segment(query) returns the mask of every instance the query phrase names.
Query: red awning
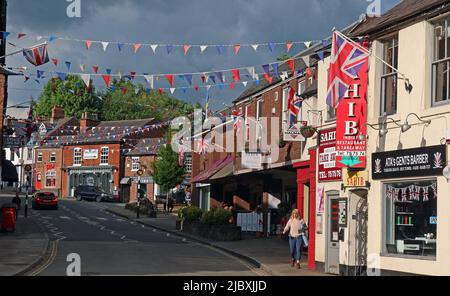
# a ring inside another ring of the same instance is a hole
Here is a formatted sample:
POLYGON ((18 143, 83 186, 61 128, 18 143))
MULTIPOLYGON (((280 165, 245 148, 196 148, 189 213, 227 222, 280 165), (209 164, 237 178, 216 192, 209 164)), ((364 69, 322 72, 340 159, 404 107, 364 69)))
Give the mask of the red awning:
POLYGON ((215 162, 211 167, 194 177, 190 182, 193 183, 200 183, 207 180, 229 164, 233 163, 234 159, 232 156, 228 156, 225 158, 215 162))

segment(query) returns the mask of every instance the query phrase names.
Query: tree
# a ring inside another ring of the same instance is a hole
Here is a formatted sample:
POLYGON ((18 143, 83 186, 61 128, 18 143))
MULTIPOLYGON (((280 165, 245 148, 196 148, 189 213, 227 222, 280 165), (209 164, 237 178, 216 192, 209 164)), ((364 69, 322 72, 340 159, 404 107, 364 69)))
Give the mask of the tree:
POLYGON ((163 190, 167 192, 167 198, 166 202, 168 202, 169 195, 169 191, 177 186, 181 184, 184 179, 185 172, 183 167, 179 166, 178 154, 172 149, 171 142, 171 132, 170 130, 166 133, 165 140, 165 145, 162 145, 158 152, 158 156, 157 160, 153 164, 153 178, 156 184, 160 185, 163 190))
POLYGON ((102 120, 118 120, 152 118, 162 121, 189 114, 193 112, 194 108, 192 104, 182 101, 170 96, 166 93, 153 90, 149 93, 142 84, 134 85, 131 81, 115 80, 112 84, 113 87, 107 90, 103 95, 103 105, 101 117, 102 120))
POLYGON ((291 56, 287 54, 284 54, 280 55, 278 58, 277 56, 277 61, 285 61, 291 59, 291 56))
POLYGON ((51 78, 46 84, 35 106, 36 115, 46 118, 51 118, 52 108, 56 105, 64 106, 65 114, 67 116, 76 115, 79 119, 84 112, 99 113, 102 107, 102 100, 95 94, 95 90, 93 87, 87 88, 82 80, 78 76, 68 75, 64 81, 58 78, 51 78))

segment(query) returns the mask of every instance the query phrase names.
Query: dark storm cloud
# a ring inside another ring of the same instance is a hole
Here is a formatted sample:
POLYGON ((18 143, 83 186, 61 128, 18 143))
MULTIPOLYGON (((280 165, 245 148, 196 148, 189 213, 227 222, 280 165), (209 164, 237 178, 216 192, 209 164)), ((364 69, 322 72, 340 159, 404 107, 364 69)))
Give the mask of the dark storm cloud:
MULTIPOLYGON (((66 14, 66 8, 69 3, 65 0, 8 0, 8 29, 14 32, 23 31, 36 35, 48 35, 67 36, 84 39, 152 43, 190 43, 194 44, 249 43, 276 41, 321 39, 329 35, 333 27, 341 28, 357 20, 359 15, 365 12, 369 2, 363 0, 187 0, 81 0, 82 18, 69 19, 66 14)), ((71 60, 78 71, 78 64, 108 66, 116 73, 119 69, 126 73, 130 71, 157 73, 193 72, 256 65, 273 61, 282 51, 271 53, 266 49, 262 49, 256 54, 244 47, 236 58, 231 51, 219 56, 214 48, 202 56, 195 49, 185 58, 180 49, 168 56, 161 47, 155 57, 148 48, 142 48, 138 55, 134 55, 129 47, 119 54, 112 44, 106 54, 97 46, 87 53, 83 44, 59 41, 55 41, 50 48, 50 53, 62 60, 71 60)), ((212 96, 218 101, 231 101, 243 88, 238 88, 234 91, 212 91, 212 96)), ((11 78, 11 84, 17 88, 29 87, 36 89, 40 85, 28 83, 24 86, 21 79, 11 78)), ((204 93, 189 92, 185 98, 194 101, 203 100, 204 93)), ((8 58, 8 63, 16 66, 26 64, 21 57, 8 58)), ((383 11, 391 7, 399 0, 382 0, 383 11)), ((12 100, 20 101, 25 92, 12 92, 12 100)), ((99 80, 96 85, 104 87, 99 80)), ((293 48, 298 51, 302 48, 293 48)))

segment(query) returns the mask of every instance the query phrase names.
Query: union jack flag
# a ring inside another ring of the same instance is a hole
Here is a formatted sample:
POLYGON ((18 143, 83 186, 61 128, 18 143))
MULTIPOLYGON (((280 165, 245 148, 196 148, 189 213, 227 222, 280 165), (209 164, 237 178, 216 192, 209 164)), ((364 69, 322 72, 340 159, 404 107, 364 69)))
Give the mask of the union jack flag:
POLYGON ((207 141, 203 138, 199 138, 201 139, 197 140, 197 153, 200 155, 206 154, 208 146, 208 145, 207 141))
POLYGON ((241 119, 242 115, 239 111, 235 110, 233 111, 232 111, 231 115, 233 122, 233 127, 236 132, 239 132, 241 125, 241 119))
POLYGON ((288 105, 289 111, 289 115, 290 121, 289 119, 289 124, 291 127, 295 125, 298 121, 298 115, 303 102, 301 98, 295 91, 292 87, 290 90, 289 97, 288 105))
POLYGON ((182 146, 180 144, 178 152, 179 166, 182 167, 184 166, 184 150, 182 146))
POLYGON ((40 45, 39 45, 29 48, 24 48, 23 50, 23 54, 24 56, 29 62, 35 66, 39 66, 45 64, 49 62, 49 58, 47 48, 47 44, 45 43, 40 45))
POLYGON ((367 61, 368 54, 362 50, 362 47, 355 43, 349 41, 345 38, 341 36, 338 32, 334 32, 332 46, 331 59, 328 77, 327 105, 336 108, 340 101, 345 95, 353 81, 358 78, 358 73, 367 61))

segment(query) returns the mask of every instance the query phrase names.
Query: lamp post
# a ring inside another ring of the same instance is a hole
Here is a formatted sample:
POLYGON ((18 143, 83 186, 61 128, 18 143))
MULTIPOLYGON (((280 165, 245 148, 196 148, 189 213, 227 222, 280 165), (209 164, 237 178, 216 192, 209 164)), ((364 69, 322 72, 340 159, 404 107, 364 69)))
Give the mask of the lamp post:
POLYGON ((140 193, 141 177, 143 174, 143 170, 139 169, 137 172, 138 177, 137 188, 137 219, 141 218, 140 217, 140 202, 141 198, 140 193))

